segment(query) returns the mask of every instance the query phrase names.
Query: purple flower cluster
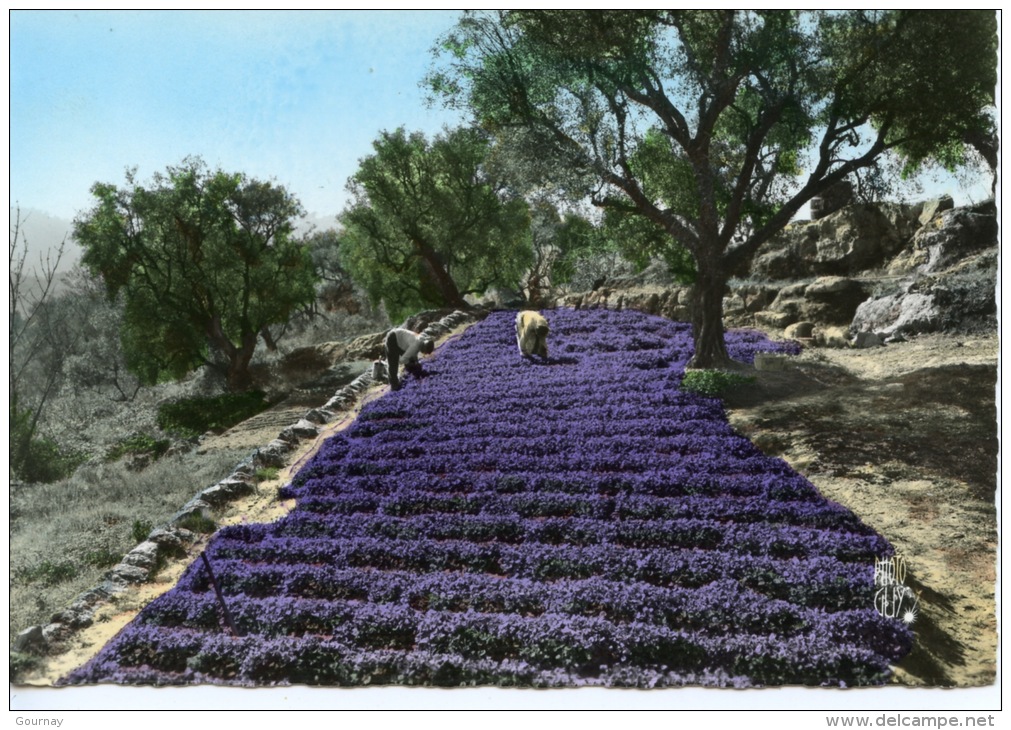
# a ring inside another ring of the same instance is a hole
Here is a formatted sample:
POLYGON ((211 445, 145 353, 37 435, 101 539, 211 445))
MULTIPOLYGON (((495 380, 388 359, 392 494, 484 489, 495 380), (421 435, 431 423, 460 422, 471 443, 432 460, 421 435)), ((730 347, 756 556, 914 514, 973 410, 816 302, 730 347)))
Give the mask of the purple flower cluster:
MULTIPOLYGON (((871 685, 886 680, 891 664, 910 650, 911 632, 873 610, 873 559, 892 553, 890 545, 847 510, 821 496, 808 481, 731 430, 720 400, 682 391, 679 384, 692 349, 689 327, 631 311, 550 311, 552 359, 523 358, 516 352, 511 313, 494 313, 425 360, 423 377, 408 376, 403 388, 367 405, 353 425, 326 443, 283 492, 297 501, 291 515, 274 523, 225 527, 206 550, 239 636, 231 636, 206 570, 196 561, 176 587, 152 603, 93 660, 63 680, 72 682, 372 685, 637 686, 871 685)), ((730 355, 749 362, 757 351, 794 351, 752 332, 727 333, 730 355)))

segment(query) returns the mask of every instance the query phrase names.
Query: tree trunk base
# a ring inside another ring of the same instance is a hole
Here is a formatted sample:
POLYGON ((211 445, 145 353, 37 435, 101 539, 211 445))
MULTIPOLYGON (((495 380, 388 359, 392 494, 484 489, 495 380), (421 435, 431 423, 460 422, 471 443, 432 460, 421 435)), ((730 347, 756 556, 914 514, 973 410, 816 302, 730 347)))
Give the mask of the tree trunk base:
POLYGON ((701 359, 694 355, 686 365, 686 370, 720 370, 736 372, 749 371, 753 369, 753 365, 748 364, 728 357, 714 358, 705 358, 701 359))

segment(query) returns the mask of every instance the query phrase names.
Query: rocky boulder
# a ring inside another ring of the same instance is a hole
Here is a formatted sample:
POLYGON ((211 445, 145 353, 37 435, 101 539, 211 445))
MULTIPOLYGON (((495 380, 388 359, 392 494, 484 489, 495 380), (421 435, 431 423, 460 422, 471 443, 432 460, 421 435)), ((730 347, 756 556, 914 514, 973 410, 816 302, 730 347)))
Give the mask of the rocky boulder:
POLYGON ((921 226, 926 225, 932 221, 936 216, 943 212, 954 208, 954 202, 950 195, 945 195, 940 198, 924 202, 918 217, 918 222, 921 226))
POLYGON ((995 325, 996 307, 995 289, 998 258, 998 228, 994 201, 990 200, 976 206, 952 208, 950 198, 924 203, 920 220, 927 222, 914 235, 909 245, 892 260, 888 267, 889 273, 907 277, 890 291, 884 291, 860 305, 850 328, 851 333, 872 332, 888 338, 938 331, 968 331, 991 328, 995 325))
POLYGON ((784 315, 787 324, 806 320, 831 325, 849 325, 858 307, 867 297, 867 292, 863 284, 856 280, 843 277, 821 277, 810 283, 798 283, 783 287, 769 307, 769 311, 784 315))
POLYGON ((945 211, 918 231, 913 240, 913 247, 917 250, 926 252, 926 260, 920 270, 921 274, 940 271, 969 256, 995 244, 997 240, 998 230, 995 207, 992 201, 988 204, 974 208, 959 208, 945 211))
POLYGON ((972 257, 939 275, 922 277, 907 283, 899 290, 868 299, 857 308, 850 329, 851 333, 874 332, 886 338, 900 337, 938 331, 970 331, 995 328, 996 322, 996 290, 997 251, 995 249, 972 257))
POLYGON ((879 267, 898 253, 906 243, 908 234, 919 211, 918 207, 892 204, 886 208, 867 203, 847 206, 818 220, 795 222, 771 240, 763 251, 753 259, 750 268, 751 275, 771 279, 802 278, 812 276, 850 276, 879 267))

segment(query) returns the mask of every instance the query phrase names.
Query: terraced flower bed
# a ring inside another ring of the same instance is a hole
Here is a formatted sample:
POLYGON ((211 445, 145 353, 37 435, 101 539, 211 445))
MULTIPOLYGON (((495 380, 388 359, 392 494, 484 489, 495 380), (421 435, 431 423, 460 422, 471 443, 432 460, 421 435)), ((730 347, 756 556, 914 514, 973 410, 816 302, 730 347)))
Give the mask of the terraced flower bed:
MULTIPOLYGON (((328 441, 284 491, 298 501, 291 515, 275 523, 225 527, 206 550, 238 635, 232 635, 202 560, 193 563, 176 588, 154 601, 93 660, 67 677, 63 683, 117 682, 136 684, 364 684, 659 687, 663 686, 854 685, 882 683, 912 643, 905 624, 881 617, 874 609, 874 558, 892 554, 889 543, 779 460, 767 457, 729 427, 721 402, 678 388, 692 347, 689 327, 633 312, 550 311, 549 361, 522 358, 517 354, 511 313, 494 313, 426 360, 421 376, 407 376, 404 388, 369 404, 350 428, 328 441)), ((737 359, 750 360, 760 350, 790 351, 753 333, 728 333, 728 348, 737 359)))

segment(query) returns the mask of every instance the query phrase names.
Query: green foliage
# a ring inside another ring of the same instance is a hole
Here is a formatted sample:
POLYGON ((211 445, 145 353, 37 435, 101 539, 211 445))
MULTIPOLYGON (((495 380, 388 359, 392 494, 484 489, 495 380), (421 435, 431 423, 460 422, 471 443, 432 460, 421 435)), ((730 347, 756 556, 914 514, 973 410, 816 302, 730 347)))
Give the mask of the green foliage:
POLYGON ((128 454, 140 455, 145 454, 149 455, 155 460, 163 456, 168 450, 171 444, 169 439, 158 439, 146 434, 135 434, 120 440, 115 444, 105 457, 106 462, 115 461, 128 454))
POLYGON ((263 392, 254 390, 241 393, 228 393, 212 397, 199 397, 182 399, 160 405, 158 409, 157 424, 164 431, 188 438, 200 435, 209 431, 220 432, 267 409, 271 405, 263 392))
POLYGON ((35 566, 21 569, 16 576, 19 581, 42 584, 44 586, 52 586, 74 579, 77 574, 77 567, 71 561, 55 561, 45 560, 35 566))
POLYGON ((153 526, 151 522, 147 520, 141 520, 139 519, 134 521, 131 530, 131 536, 135 543, 140 543, 145 541, 152 530, 153 526))
POLYGON ((50 438, 37 435, 34 428, 33 415, 30 411, 19 409, 13 399, 10 408, 9 453, 11 471, 20 479, 29 483, 51 483, 67 477, 88 458, 86 454, 65 450, 50 438))
POLYGON ((32 654, 10 650, 9 657, 10 681, 17 683, 28 674, 37 669, 42 665, 42 660, 38 657, 32 654))
POLYGON ((274 467, 262 467, 255 472, 255 478, 260 482, 277 480, 280 472, 278 468, 274 467))
POLYGON ((682 284, 689 284, 695 282, 696 268, 691 253, 684 247, 671 241, 669 235, 653 222, 634 211, 619 207, 613 207, 605 210, 603 221, 603 234, 609 242, 640 269, 645 267, 654 258, 659 258, 667 264, 673 277, 682 284))
POLYGON ((96 550, 92 550, 85 553, 83 557, 83 561, 86 565, 98 568, 109 568, 119 563, 123 556, 118 552, 104 548, 96 550))
POLYGON ((925 161, 933 159, 951 171, 966 162, 966 153, 981 138, 996 138, 995 91, 997 84, 997 17, 995 11, 863 11, 828 15, 823 24, 827 63, 831 63, 838 96, 837 107, 851 114, 865 114, 904 161, 906 175, 914 174, 925 161))
POLYGON ((226 361, 230 387, 238 391, 249 386, 248 365, 261 330, 272 324, 285 322, 294 310, 314 300, 316 277, 309 251, 292 237, 294 222, 303 212, 299 202, 282 187, 234 173, 210 172, 200 159, 190 159, 155 176, 149 185, 141 185, 130 170, 125 189, 97 182, 92 189, 96 207, 74 220, 74 236, 84 250, 82 260, 92 273, 101 275, 111 299, 123 291, 125 301, 121 337, 128 367, 146 383, 182 376, 197 364, 226 361))
POLYGON ((529 220, 525 202, 509 196, 482 172, 488 150, 488 138, 478 130, 464 128, 446 132, 429 142, 422 133, 407 134, 402 128, 391 133, 383 132, 373 144, 374 154, 360 161, 359 169, 347 184, 354 201, 339 216, 345 229, 340 241, 340 257, 356 281, 365 288, 374 305, 383 300, 394 321, 421 308, 466 306, 464 295, 481 293, 493 286, 515 286, 532 259, 528 237, 529 220))
POLYGON ((694 263, 695 367, 719 367, 730 363, 723 343, 722 298, 728 275, 745 263, 812 198, 840 181, 874 169, 881 161, 902 158, 909 172, 929 158, 951 167, 963 161, 970 146, 994 161, 994 88, 996 80, 996 21, 994 11, 949 11, 620 10, 608 11, 517 10, 467 13, 437 46, 442 61, 427 77, 428 87, 450 107, 467 110, 498 136, 526 147, 513 156, 544 161, 519 167, 539 172, 539 186, 554 183, 564 192, 625 216, 638 216, 657 231, 641 230, 646 241, 633 244, 633 253, 661 256, 678 272, 688 251, 694 263))
POLYGON ((213 520, 198 513, 191 513, 178 522, 177 526, 195 533, 207 534, 211 534, 217 529, 217 525, 213 520))
POLYGON ((730 389, 755 382, 756 378, 738 373, 712 369, 701 369, 699 370, 687 370, 681 384, 682 389, 708 396, 718 397, 730 389))

